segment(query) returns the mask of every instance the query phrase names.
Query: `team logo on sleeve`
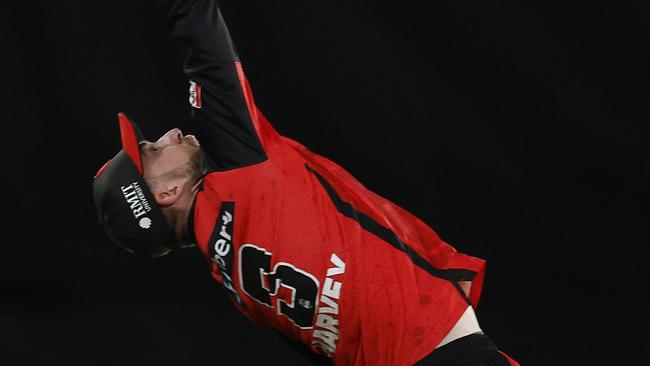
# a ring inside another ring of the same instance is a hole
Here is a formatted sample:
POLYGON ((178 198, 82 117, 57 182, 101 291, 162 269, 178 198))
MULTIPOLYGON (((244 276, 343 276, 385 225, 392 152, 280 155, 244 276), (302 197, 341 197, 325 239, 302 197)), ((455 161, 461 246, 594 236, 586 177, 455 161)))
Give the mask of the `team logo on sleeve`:
POLYGON ((189 83, 190 83, 189 92, 189 102, 191 106, 198 109, 202 108, 202 104, 201 87, 198 83, 195 82, 190 80, 189 83))

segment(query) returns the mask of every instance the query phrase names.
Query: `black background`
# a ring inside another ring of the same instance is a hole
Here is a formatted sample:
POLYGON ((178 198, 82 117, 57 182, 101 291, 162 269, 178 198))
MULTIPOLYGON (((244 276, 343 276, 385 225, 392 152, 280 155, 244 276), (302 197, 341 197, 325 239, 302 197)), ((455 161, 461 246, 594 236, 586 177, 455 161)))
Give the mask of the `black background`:
MULTIPOLYGON (((483 328, 503 350, 525 365, 648 365, 650 357, 648 282, 649 124, 650 7, 647 2, 594 2, 590 3, 452 0, 383 2, 222 0, 222 8, 260 108, 279 131, 343 165, 370 188, 421 217, 456 248, 488 260, 485 290, 477 312, 483 328)), ((308 361, 271 331, 249 323, 230 306, 197 251, 189 250, 151 262, 136 259, 109 242, 97 223, 91 196, 92 175, 120 146, 115 114, 126 111, 152 137, 188 122, 187 86, 176 44, 171 41, 154 1, 33 1, 2 6, 0 85, 3 119, 3 247, 0 256, 0 365, 93 365, 304 364, 308 361)))

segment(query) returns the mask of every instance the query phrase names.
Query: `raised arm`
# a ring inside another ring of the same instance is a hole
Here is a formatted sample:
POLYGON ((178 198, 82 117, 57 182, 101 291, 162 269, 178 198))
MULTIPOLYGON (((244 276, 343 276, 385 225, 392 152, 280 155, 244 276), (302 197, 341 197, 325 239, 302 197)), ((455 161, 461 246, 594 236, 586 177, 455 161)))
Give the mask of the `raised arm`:
POLYGON ((190 103, 192 107, 192 117, 196 125, 199 140, 205 152, 209 154, 216 164, 218 170, 226 170, 254 164, 266 160, 266 155, 255 127, 253 117, 256 113, 249 90, 245 90, 244 76, 239 59, 216 0, 168 0, 163 3, 173 38, 181 43, 185 56, 183 70, 190 82, 190 103))

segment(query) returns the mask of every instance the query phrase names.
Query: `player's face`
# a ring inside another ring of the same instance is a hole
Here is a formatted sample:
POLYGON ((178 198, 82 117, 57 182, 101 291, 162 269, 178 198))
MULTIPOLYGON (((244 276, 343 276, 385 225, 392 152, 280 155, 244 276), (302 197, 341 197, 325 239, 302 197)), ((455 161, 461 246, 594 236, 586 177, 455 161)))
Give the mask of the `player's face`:
POLYGON ((180 129, 174 128, 163 135, 156 142, 144 141, 140 143, 143 171, 145 178, 155 178, 167 175, 195 163, 200 155, 200 145, 197 139, 192 135, 184 135, 180 129))

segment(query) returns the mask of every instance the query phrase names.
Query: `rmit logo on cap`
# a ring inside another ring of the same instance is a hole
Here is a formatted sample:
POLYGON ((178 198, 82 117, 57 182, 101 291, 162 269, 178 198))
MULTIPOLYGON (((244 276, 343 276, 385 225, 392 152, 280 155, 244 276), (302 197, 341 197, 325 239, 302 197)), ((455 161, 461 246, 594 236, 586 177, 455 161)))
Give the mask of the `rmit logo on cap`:
POLYGON ((140 186, 137 182, 133 182, 130 184, 125 186, 121 186, 122 193, 133 214, 135 219, 139 219, 138 225, 145 229, 150 228, 152 222, 149 217, 145 216, 151 209, 151 208, 140 186))

